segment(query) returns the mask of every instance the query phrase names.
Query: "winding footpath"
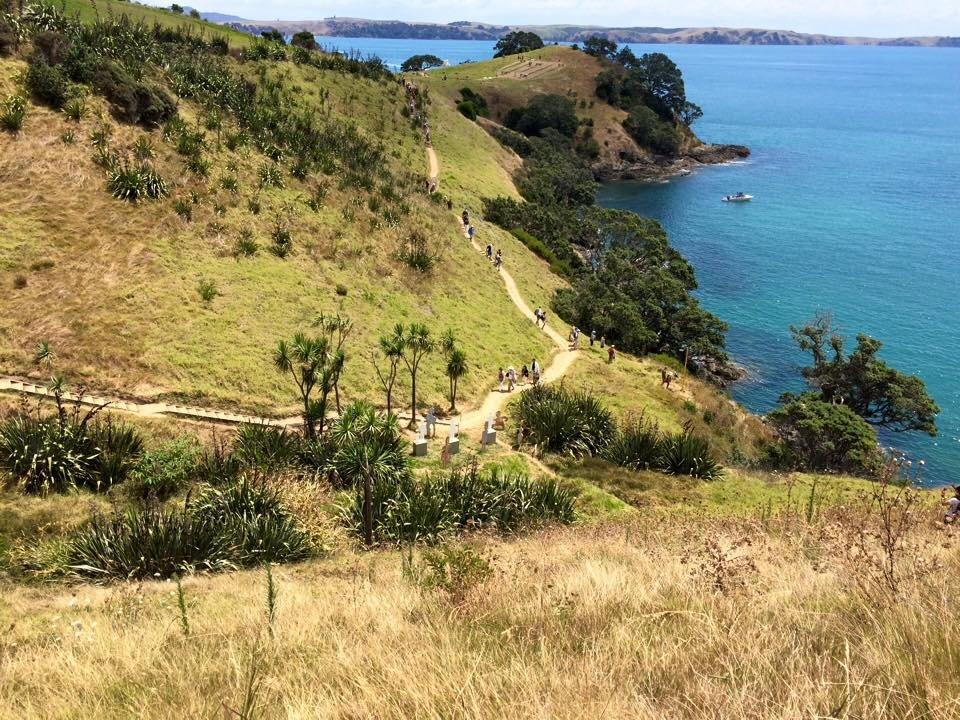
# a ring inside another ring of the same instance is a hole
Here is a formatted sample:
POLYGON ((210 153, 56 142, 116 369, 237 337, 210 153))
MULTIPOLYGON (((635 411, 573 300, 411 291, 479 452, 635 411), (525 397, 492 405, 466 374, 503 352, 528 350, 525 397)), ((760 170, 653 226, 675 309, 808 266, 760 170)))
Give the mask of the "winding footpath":
MULTIPOLYGON (((70 403, 77 402, 87 407, 102 407, 147 418, 173 417, 190 421, 226 425, 236 425, 246 423, 260 423, 280 427, 295 427, 301 425, 301 415, 277 419, 207 408, 92 393, 81 394, 64 393, 63 398, 70 403)), ((512 394, 493 390, 487 395, 480 407, 462 414, 459 425, 461 431, 481 428, 487 419, 496 415, 518 393, 530 389, 531 385, 517 387, 512 394)), ((543 329, 559 349, 542 374, 542 382, 550 383, 563 377, 577 358, 577 351, 570 350, 566 339, 550 326, 543 329)), ((46 387, 32 380, 10 376, 0 376, 0 391, 39 398, 52 397, 53 393, 46 387)), ((513 303, 531 322, 535 321, 534 314, 521 295, 514 280, 508 272, 501 268, 499 274, 513 303)), ((435 150, 428 144, 426 151, 431 182, 439 183, 439 163, 435 150)), ((483 253, 483 249, 472 239, 471 244, 476 251, 483 253)))

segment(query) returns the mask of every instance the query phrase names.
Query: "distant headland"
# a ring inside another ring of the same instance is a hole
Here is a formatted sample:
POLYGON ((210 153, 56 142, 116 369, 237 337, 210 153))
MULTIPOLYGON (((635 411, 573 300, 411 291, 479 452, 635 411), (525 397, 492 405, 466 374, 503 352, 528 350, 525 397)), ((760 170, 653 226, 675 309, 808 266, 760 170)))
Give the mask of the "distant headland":
POLYGON ((928 47, 960 47, 960 37, 937 36, 883 38, 837 36, 752 28, 696 27, 610 27, 575 25, 499 25, 469 21, 460 21, 448 23, 416 23, 393 20, 374 20, 344 17, 331 17, 320 20, 282 21, 260 21, 213 13, 201 13, 205 19, 254 34, 272 29, 291 34, 304 29, 321 36, 451 40, 484 40, 495 41, 515 30, 533 31, 548 42, 580 42, 595 35, 620 43, 750 45, 834 45, 928 47))

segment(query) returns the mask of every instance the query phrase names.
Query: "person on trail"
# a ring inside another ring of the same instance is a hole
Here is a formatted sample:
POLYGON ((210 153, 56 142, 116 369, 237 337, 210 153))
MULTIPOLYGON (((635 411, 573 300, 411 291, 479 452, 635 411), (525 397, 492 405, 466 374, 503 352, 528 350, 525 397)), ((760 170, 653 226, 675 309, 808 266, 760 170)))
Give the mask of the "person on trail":
POLYGON ((494 264, 498 271, 502 268, 503 261, 502 254, 502 250, 498 248, 494 260, 494 264))
POLYGON ((942 494, 944 497, 943 504, 947 507, 947 511, 944 516, 944 522, 950 524, 954 522, 960 514, 960 485, 954 488, 954 497, 946 498, 947 489, 943 490, 942 494))
POLYGON ((520 377, 522 384, 528 384, 530 380, 530 375, 529 370, 526 364, 523 364, 521 371, 521 375, 520 377))
POLYGON ((453 207, 453 200, 448 198, 446 202, 447 207, 448 211, 452 211, 453 207))
POLYGON ((608 349, 608 363, 613 363, 616 358, 616 350, 615 346, 611 344, 608 349))
POLYGON ((468 210, 464 209, 461 218, 462 216, 462 222, 465 228, 468 227, 470 223, 469 218, 469 214, 468 210))
POLYGON ((500 366, 498 376, 498 391, 502 393, 504 390, 505 373, 502 367, 500 366))
POLYGON ((606 343, 605 336, 602 335, 600 339, 600 348, 603 349, 606 347, 606 343))
POLYGON ((470 241, 473 241, 476 234, 476 230, 474 226, 470 224, 467 231, 468 237, 470 241))
POLYGON ((510 366, 507 371, 507 392, 511 392, 514 390, 516 383, 516 371, 514 367, 510 366))
POLYGON ((493 261, 493 248, 492 244, 488 243, 486 247, 486 256, 488 260, 493 261))
POLYGON ((591 347, 593 347, 595 343, 596 339, 596 331, 592 329, 589 340, 590 346, 591 347))

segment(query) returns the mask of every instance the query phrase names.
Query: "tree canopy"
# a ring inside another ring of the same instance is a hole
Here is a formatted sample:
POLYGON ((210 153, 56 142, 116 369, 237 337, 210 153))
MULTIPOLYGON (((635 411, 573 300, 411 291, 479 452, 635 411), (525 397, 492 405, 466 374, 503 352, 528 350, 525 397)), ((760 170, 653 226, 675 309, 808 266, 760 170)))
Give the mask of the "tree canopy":
POLYGON ((784 405, 766 416, 785 444, 788 455, 785 459, 788 466, 820 471, 826 470, 871 475, 875 474, 881 467, 882 458, 873 429, 849 407, 822 401, 815 395, 786 396, 784 405))
POLYGON ((401 64, 401 72, 418 72, 428 68, 443 66, 444 62, 440 57, 430 54, 418 54, 410 57, 401 64))
POLYGON ((275 28, 272 28, 261 32, 261 37, 270 42, 275 42, 285 44, 285 38, 283 34, 275 28))
POLYGON ((601 36, 592 36, 583 42, 582 51, 595 57, 612 60, 617 53, 617 43, 601 36))
POLYGON ((313 33, 309 31, 303 30, 293 35, 291 39, 291 46, 300 47, 309 50, 316 50, 319 46, 313 33))
POLYGON ((802 327, 791 327, 791 331, 800 348, 813 356, 813 365, 803 369, 803 376, 825 401, 843 403, 869 423, 898 432, 921 431, 935 437, 937 433, 936 417, 941 410, 928 394, 924 381, 918 377, 906 374, 888 365, 877 356, 883 346, 882 342, 863 334, 857 335, 857 345, 852 353, 847 354, 844 337, 833 330, 832 319, 828 314, 820 314, 812 323, 802 327))
POLYGON ((528 105, 524 107, 511 109, 507 114, 505 120, 506 126, 527 136, 540 135, 550 127, 566 137, 573 137, 576 133, 579 126, 579 121, 576 115, 574 102, 569 98, 555 94, 540 94, 531 99, 528 105))
POLYGON ((499 39, 495 46, 496 51, 494 57, 496 58, 528 52, 540 49, 544 47, 543 39, 534 33, 525 31, 513 31, 499 39))

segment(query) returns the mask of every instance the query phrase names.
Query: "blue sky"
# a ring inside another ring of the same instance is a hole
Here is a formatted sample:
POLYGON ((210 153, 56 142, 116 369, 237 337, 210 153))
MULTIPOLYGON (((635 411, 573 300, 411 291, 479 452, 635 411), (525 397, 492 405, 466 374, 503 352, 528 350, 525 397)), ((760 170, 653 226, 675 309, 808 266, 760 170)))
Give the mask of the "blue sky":
POLYGON ((269 3, 253 0, 201 0, 182 4, 196 5, 201 11, 215 11, 261 20, 292 19, 318 19, 334 15, 412 21, 447 22, 466 19, 499 24, 538 23, 564 23, 618 25, 754 27, 849 35, 893 36, 916 35, 960 35, 960 0, 545 0, 455 0, 334 0, 330 2, 310 2, 303 0, 285 0, 269 3))

